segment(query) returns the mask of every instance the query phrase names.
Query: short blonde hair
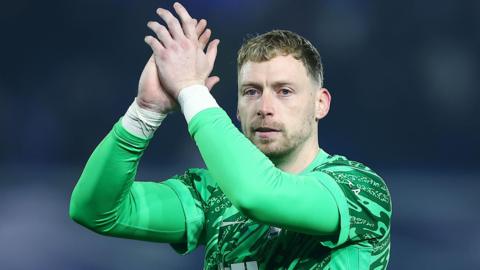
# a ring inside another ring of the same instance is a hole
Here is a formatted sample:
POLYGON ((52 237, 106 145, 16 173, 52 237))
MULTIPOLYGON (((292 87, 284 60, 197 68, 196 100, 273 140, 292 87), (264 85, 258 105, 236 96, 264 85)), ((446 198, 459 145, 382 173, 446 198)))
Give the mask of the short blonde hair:
POLYGON ((268 61, 277 56, 282 55, 291 55, 296 59, 302 61, 307 70, 309 76, 321 86, 323 86, 323 67, 320 55, 315 47, 305 38, 293 32, 286 30, 273 30, 266 33, 248 38, 244 42, 238 52, 237 63, 237 72, 239 72, 241 68, 247 61, 258 62, 268 61))

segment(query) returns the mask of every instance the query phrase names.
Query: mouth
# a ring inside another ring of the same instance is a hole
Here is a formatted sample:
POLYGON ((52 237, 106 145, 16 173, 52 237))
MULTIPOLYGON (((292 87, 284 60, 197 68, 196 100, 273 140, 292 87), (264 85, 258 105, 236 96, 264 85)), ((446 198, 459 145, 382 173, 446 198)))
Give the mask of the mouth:
POLYGON ((280 132, 280 130, 268 127, 260 127, 254 129, 254 134, 257 136, 262 139, 268 139, 274 136, 280 132))
POLYGON ((258 127, 260 128, 255 128, 254 131, 257 132, 276 132, 280 131, 280 130, 268 127, 258 127))

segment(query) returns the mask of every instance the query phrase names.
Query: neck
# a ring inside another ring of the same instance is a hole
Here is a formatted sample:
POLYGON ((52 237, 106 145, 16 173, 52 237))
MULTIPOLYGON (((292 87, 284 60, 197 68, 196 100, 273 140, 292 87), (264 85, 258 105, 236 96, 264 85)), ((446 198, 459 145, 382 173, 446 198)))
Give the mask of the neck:
POLYGON ((315 158, 320 150, 317 138, 313 141, 306 141, 306 142, 287 154, 283 155, 283 156, 271 158, 271 159, 275 166, 283 171, 290 173, 297 174, 303 171, 315 158))

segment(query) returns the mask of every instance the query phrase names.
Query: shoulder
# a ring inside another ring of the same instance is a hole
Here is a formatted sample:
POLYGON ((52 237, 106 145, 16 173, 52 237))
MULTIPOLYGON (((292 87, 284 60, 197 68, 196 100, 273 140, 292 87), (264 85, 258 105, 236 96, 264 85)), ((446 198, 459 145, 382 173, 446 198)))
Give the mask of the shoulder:
POLYGON ((176 178, 180 180, 186 184, 197 188, 198 189, 206 188, 210 189, 214 188, 218 185, 217 184, 212 177, 210 173, 207 169, 201 168, 190 168, 185 171, 183 175, 178 175, 174 178, 176 178))
POLYGON ((326 162, 323 163, 313 169, 313 171, 318 171, 326 173, 331 176, 337 180, 340 180, 346 177, 351 179, 354 175, 358 178, 372 178, 369 182, 382 184, 382 185, 386 186, 384 181, 382 177, 369 167, 362 163, 357 161, 350 160, 344 156, 340 155, 332 155, 327 158, 326 162))
POLYGON ((331 171, 353 171, 364 174, 378 176, 378 174, 374 172, 371 168, 360 162, 351 160, 344 156, 340 155, 330 155, 325 162, 318 166, 313 169, 315 171, 324 171, 322 170, 331 171))
POLYGON ((189 177, 199 180, 199 178, 204 178, 209 177, 209 173, 207 169, 203 168, 190 168, 186 170, 184 174, 184 177, 189 177))
POLYGON ((332 155, 328 157, 327 161, 314 168, 313 171, 324 173, 331 177, 342 189, 346 193, 350 193, 356 197, 362 195, 381 205, 385 209, 391 211, 391 200, 389 191, 385 181, 382 177, 369 167, 361 162, 350 160, 344 156, 340 155, 332 155))
POLYGON ((189 168, 182 174, 178 174, 163 182, 175 190, 180 193, 188 194, 188 196, 192 197, 196 200, 199 201, 199 205, 204 206, 211 196, 213 192, 217 189, 217 184, 211 176, 208 170, 201 168, 189 168))
POLYGON ((325 162, 314 168, 315 172, 319 173, 320 177, 324 177, 324 183, 330 183, 333 191, 337 190, 336 196, 342 221, 340 237, 341 241, 348 239, 353 242, 368 240, 376 248, 385 249, 384 243, 389 243, 390 228, 392 211, 392 207, 390 194, 386 184, 382 177, 369 167, 362 163, 350 160, 344 156, 338 155, 328 156, 325 162))

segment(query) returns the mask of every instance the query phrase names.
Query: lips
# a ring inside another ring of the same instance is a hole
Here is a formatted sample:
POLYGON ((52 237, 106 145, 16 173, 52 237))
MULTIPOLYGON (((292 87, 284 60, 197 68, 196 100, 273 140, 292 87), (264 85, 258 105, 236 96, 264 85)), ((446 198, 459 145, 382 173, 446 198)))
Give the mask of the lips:
POLYGON ((255 136, 256 137, 263 141, 270 141, 279 134, 280 130, 278 129, 273 128, 269 127, 257 127, 259 128, 254 128, 254 132, 255 136))
POLYGON ((257 132, 277 132, 280 130, 268 127, 258 127, 260 128, 255 128, 254 131, 257 132))

